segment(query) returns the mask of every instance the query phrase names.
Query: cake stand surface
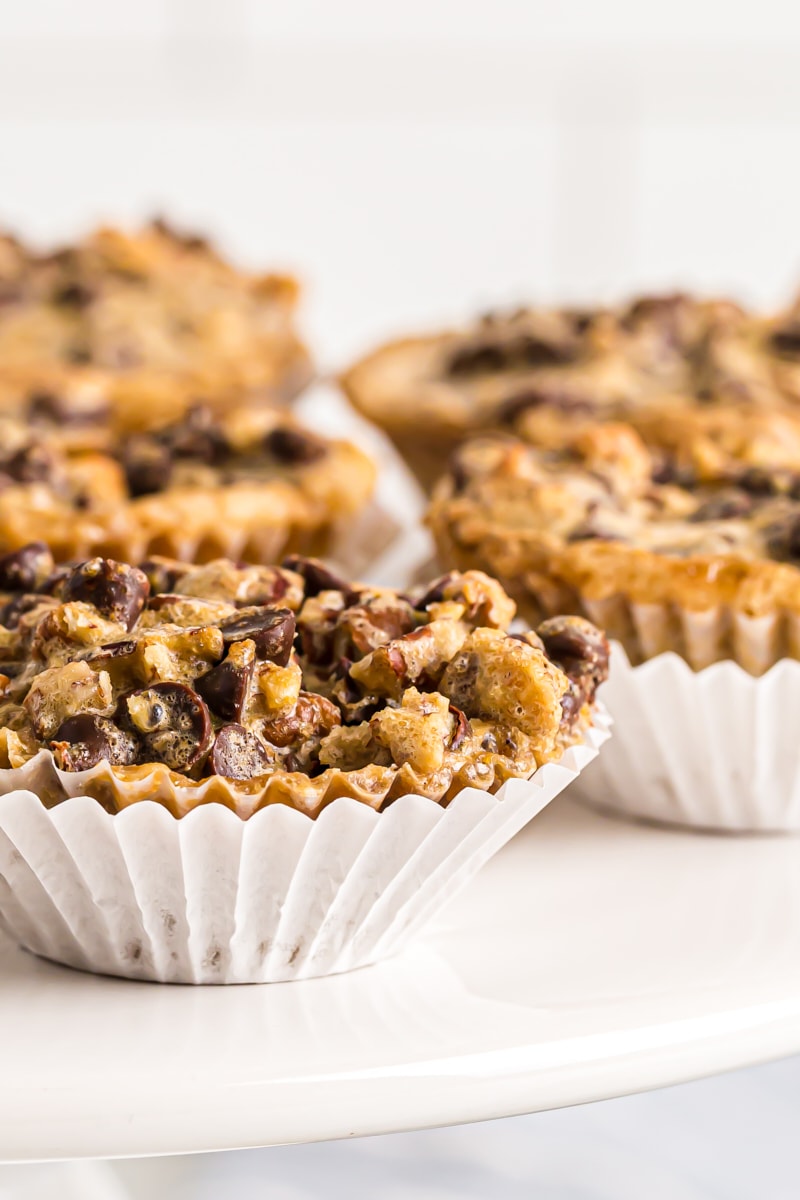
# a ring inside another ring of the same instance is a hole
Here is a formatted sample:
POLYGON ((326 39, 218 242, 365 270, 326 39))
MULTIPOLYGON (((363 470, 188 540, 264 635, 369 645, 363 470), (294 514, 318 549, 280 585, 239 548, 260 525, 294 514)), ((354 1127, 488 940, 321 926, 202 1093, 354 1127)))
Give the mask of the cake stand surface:
POLYGON ((317 1140, 471 1121, 550 1108, 652 1088, 800 1051, 800 839, 791 837, 718 837, 647 828, 590 813, 562 797, 501 853, 455 901, 417 945, 395 960, 345 976, 283 985, 230 988, 168 987, 92 977, 49 964, 0 941, 0 1027, 3 1047, 0 1098, 0 1159, 7 1161, 174 1153, 317 1140))

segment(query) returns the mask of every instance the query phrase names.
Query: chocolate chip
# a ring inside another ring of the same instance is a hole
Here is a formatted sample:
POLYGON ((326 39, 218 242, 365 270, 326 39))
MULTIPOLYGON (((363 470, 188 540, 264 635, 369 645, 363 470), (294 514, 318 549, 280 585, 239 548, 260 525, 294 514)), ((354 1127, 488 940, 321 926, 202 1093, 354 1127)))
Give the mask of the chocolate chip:
POLYGON ((689 516, 688 520, 693 523, 699 523, 707 521, 727 520, 745 516, 751 512, 753 507, 753 499, 744 492, 732 490, 724 492, 705 501, 689 516))
POLYGON ((64 581, 61 591, 62 602, 82 601, 92 605, 107 618, 124 624, 129 631, 133 628, 146 603, 150 589, 149 581, 145 573, 135 567, 98 557, 83 563, 74 568, 64 581))
POLYGON ((24 593, 13 598, 0 609, 0 624, 7 629, 17 629, 22 616, 47 602, 40 594, 24 593))
POLYGON ((236 780, 244 780, 261 776, 267 773, 270 767, 270 760, 264 747, 256 734, 240 725, 233 723, 224 726, 218 731, 210 758, 211 769, 214 774, 236 780))
POLYGON ((90 363, 94 357, 91 349, 88 345, 81 343, 75 343, 66 349, 65 356, 68 361, 78 365, 90 363))
POLYGON ((209 750, 213 735, 209 710, 201 697, 188 685, 172 682, 161 682, 129 695, 125 700, 129 722, 136 735, 142 740, 143 760, 162 762, 174 771, 187 771, 200 762, 209 750))
POLYGON ((37 541, 29 543, 18 550, 0 557, 0 591, 33 591, 41 581, 47 578, 53 568, 53 557, 45 542, 37 541))
POLYGON ((281 666, 287 665, 292 652, 296 626, 295 615, 289 609, 260 607, 242 611, 239 616, 226 618, 220 624, 225 646, 250 638, 255 643, 258 659, 271 661, 281 666))
POLYGON ((304 592, 307 597, 314 597, 325 591, 339 591, 348 595, 358 596, 358 592, 354 591, 349 584, 333 572, 319 559, 303 557, 294 555, 284 559, 281 565, 285 568, 294 572, 302 577, 305 585, 304 592))
POLYGON ((255 657, 251 649, 249 655, 233 653, 240 644, 236 642, 228 657, 207 673, 196 680, 195 685, 197 691, 216 715, 224 720, 237 721, 241 719, 253 676, 255 661, 255 657))
POLYGON ((205 404, 195 404, 188 410, 182 422, 167 428, 160 433, 159 439, 170 454, 176 458, 183 458, 211 465, 222 463, 229 453, 229 445, 211 410, 205 404))
POLYGON ((547 654, 579 688, 585 700, 592 701, 597 686, 607 678, 609 665, 610 649, 608 641, 604 633, 589 622, 579 617, 558 616, 545 621, 538 626, 536 632, 543 642, 547 654))
POLYGON ((752 467, 744 471, 737 479, 738 485, 746 491, 753 495, 766 496, 776 494, 779 490, 776 473, 766 468, 758 467, 752 467))
POLYGON ((52 294, 52 302, 61 307, 77 309, 83 309, 89 306, 96 298, 94 289, 80 280, 71 280, 60 284, 52 294))
POLYGON ((445 597, 445 590, 458 578, 457 573, 451 571, 432 582, 422 596, 417 600, 412 601, 414 608, 418 610, 425 610, 429 605, 442 602, 445 597))
POLYGON ((763 534, 768 553, 774 559, 778 561, 800 561, 800 514, 794 513, 789 513, 765 527, 763 534))
POLYGON ((129 492, 132 497, 137 497, 157 493, 165 489, 169 484, 173 466, 172 455, 168 449, 154 438, 143 436, 131 438, 124 447, 122 455, 122 464, 126 477, 129 492))
MULTIPOLYGON (((146 560, 139 564, 139 568, 147 577, 150 584, 151 597, 161 594, 169 593, 169 600, 174 599, 175 590, 180 581, 189 569, 189 565, 168 559, 156 559, 146 560)), ((153 606, 152 598, 149 606, 153 606)))
POLYGON ((770 344, 773 350, 780 356, 793 359, 800 357, 800 322, 792 322, 774 331, 770 338, 770 344))
POLYGON ((505 356, 501 344, 491 341, 481 341, 463 345, 454 350, 447 361, 445 369, 447 373, 452 376, 466 375, 476 373, 493 372, 502 370, 506 364, 505 356))
POLYGON ((54 475, 55 461, 49 448, 34 441, 5 457, 0 454, 0 470, 16 482, 24 484, 48 480, 54 475))
POLYGON ((64 771, 80 771, 87 770, 104 760, 115 765, 128 765, 136 762, 139 749, 136 737, 130 733, 122 730, 108 719, 89 713, 82 713, 67 718, 57 730, 50 742, 56 763, 64 771))
POLYGON ((309 432, 288 427, 278 427, 269 432, 264 439, 264 449, 280 462, 289 465, 304 465, 319 461, 327 454, 327 445, 324 440, 309 432))
POLYGON ((454 719, 454 730, 449 742, 448 748, 455 751, 461 744, 469 732, 469 723, 465 713, 454 705, 450 704, 449 711, 454 719))

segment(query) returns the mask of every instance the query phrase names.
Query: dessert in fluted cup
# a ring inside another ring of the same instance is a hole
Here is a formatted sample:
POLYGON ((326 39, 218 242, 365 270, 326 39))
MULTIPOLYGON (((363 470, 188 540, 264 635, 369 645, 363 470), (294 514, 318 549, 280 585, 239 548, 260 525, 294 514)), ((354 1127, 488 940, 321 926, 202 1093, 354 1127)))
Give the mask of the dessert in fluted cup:
POLYGON ((319 561, 292 557, 279 567, 249 566, 222 559, 197 567, 161 558, 136 566, 99 558, 57 569, 43 545, 32 545, 0 562, 3 699, 0 708, 0 916, 24 944, 49 957, 109 973, 194 982, 264 981, 347 969, 389 953, 459 884, 573 778, 607 735, 594 696, 607 671, 608 646, 601 632, 582 618, 550 619, 532 633, 508 634, 515 607, 497 583, 479 572, 454 572, 408 595, 341 580, 319 561))
POLYGON ((182 233, 160 219, 134 233, 106 227, 57 250, 42 252, 9 235, 0 238, 0 407, 8 411, 57 412, 59 422, 76 424, 100 417, 122 430, 148 429, 153 421, 178 420, 199 398, 219 413, 236 404, 284 403, 298 393, 311 376, 310 358, 293 325, 299 288, 295 280, 286 276, 250 273, 232 266, 202 236, 182 233))
POLYGON ((0 550, 16 550, 32 540, 46 541, 60 561, 102 554, 133 561, 154 552, 192 561, 226 555, 269 563, 287 552, 338 554, 357 544, 355 526, 384 537, 381 517, 370 503, 375 481, 375 466, 360 449, 346 441, 322 437, 278 409, 237 409, 220 416, 197 404, 180 419, 137 434, 121 435, 102 422, 80 427, 82 444, 77 445, 74 425, 62 429, 0 415, 0 550))
POLYGON ((509 438, 479 439, 462 447, 434 497, 430 518, 443 561, 453 566, 489 569, 512 590, 526 616, 535 621, 553 610, 581 613, 599 622, 621 643, 604 697, 617 724, 613 745, 576 791, 605 807, 640 816, 716 828, 800 829, 800 786, 793 755, 793 715, 800 676, 800 420, 793 412, 729 408, 653 416, 647 428, 648 445, 631 427, 609 424, 581 433, 561 451, 546 451, 509 438))
POLYGON ((530 308, 490 313, 458 329, 389 342, 365 357, 342 375, 342 386, 357 410, 387 432, 427 488, 440 477, 446 457, 463 441, 490 430, 514 434, 522 419, 529 439, 543 446, 559 446, 573 437, 577 426, 622 419, 635 425, 650 412, 748 402, 769 406, 799 392, 786 387, 795 377, 799 339, 785 316, 771 323, 753 317, 731 302, 678 294, 638 298, 616 308, 530 308))

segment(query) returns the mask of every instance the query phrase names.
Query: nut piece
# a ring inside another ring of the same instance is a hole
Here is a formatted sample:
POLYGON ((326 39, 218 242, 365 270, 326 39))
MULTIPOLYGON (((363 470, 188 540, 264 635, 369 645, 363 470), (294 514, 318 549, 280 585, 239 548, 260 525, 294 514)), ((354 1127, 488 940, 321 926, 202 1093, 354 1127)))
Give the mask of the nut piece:
POLYGON ((29 715, 34 732, 41 739, 49 739, 68 717, 80 713, 109 714, 113 707, 113 692, 109 675, 104 669, 98 672, 92 669, 88 663, 79 661, 53 667, 40 672, 33 680, 23 704, 29 715))
POLYGON ((535 752, 547 755, 552 752, 559 730, 562 712, 561 699, 568 687, 567 677, 541 651, 499 631, 479 628, 472 633, 446 670, 439 689, 469 717, 479 717, 521 730, 533 739, 535 752))
POLYGON ((77 566, 64 581, 61 596, 63 602, 82 601, 92 605, 107 618, 125 625, 128 631, 132 629, 143 609, 150 591, 150 583, 145 573, 137 568, 108 559, 94 558, 77 566))
POLYGON ((136 738, 121 729, 108 719, 89 713, 81 713, 69 718, 61 724, 50 743, 57 767, 66 771, 85 771, 104 760, 114 765, 129 765, 136 762, 139 747, 136 738))
POLYGON ((381 710, 371 718, 370 727, 377 742, 388 749, 393 762, 399 765, 408 764, 415 770, 425 774, 436 772, 443 766, 445 747, 453 733, 453 720, 447 698, 437 693, 423 694, 413 687, 404 692, 401 708, 381 710))
POLYGON ((196 690, 217 716, 228 721, 239 721, 243 713, 254 671, 256 659, 255 644, 248 639, 231 645, 227 657, 209 672, 198 679, 195 684, 196 690))
POLYGON ((245 638, 253 641, 258 659, 271 661, 286 667, 292 652, 295 630, 295 616, 291 610, 283 608, 277 609, 258 607, 243 610, 240 615, 221 621, 220 626, 226 647, 245 638))
POLYGON ((218 731, 210 759, 211 767, 214 774, 235 780, 245 780, 266 774, 272 765, 269 755, 257 735, 238 724, 233 723, 224 726, 218 731))
POLYGON ((143 760, 163 762, 174 771, 186 771, 201 761, 210 748, 213 736, 209 710, 201 698, 192 688, 180 683, 157 683, 128 697, 126 701, 127 713, 132 726, 143 742, 143 760))

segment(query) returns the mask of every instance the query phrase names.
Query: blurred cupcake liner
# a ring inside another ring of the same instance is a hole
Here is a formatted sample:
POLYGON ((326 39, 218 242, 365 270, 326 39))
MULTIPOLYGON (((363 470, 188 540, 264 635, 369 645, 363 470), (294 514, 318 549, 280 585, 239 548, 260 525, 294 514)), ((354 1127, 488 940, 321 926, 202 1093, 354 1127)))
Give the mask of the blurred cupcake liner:
POLYGON ((786 612, 756 616, 722 605, 702 610, 693 610, 672 604, 639 604, 620 594, 607 599, 582 598, 581 605, 587 616, 623 644, 631 660, 646 661, 669 651, 680 654, 697 672, 716 662, 730 660, 738 664, 751 675, 760 675, 787 656, 800 658, 800 615, 786 612))
POLYGON ((800 661, 784 658, 757 678, 733 661, 720 661, 697 672, 673 651, 661 654, 640 665, 632 667, 622 646, 613 644, 610 677, 600 693, 614 721, 615 737, 602 756, 577 783, 571 795, 591 806, 630 817, 713 830, 744 831, 800 831, 800 762, 798 758, 796 710, 800 694, 800 661))
MULTIPOLYGON (((144 800, 112 815, 90 796, 74 796, 48 809, 34 790, 11 790, 0 797, 0 922, 11 936, 35 954, 84 970, 139 979, 180 983, 265 983, 335 974, 394 955, 488 860, 591 762, 608 736, 608 717, 601 710, 581 743, 567 750, 560 761, 543 765, 530 780, 510 780, 494 795, 468 787, 445 808, 416 794, 402 797, 382 812, 344 796, 332 802, 315 820, 283 804, 271 804, 244 821, 223 804, 205 803, 178 820, 161 804, 144 800)), ((6 772, 3 787, 22 772, 6 772)))

